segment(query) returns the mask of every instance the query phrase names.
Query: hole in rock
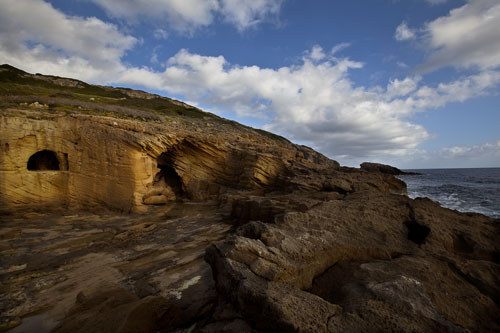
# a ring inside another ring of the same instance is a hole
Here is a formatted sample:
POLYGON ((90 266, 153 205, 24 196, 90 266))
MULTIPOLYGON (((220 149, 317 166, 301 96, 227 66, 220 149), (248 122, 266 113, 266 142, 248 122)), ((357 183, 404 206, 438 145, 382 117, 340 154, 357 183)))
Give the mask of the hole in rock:
POLYGON ((163 153, 157 158, 158 168, 161 170, 155 175, 154 184, 156 186, 166 187, 167 191, 171 191, 171 198, 169 199, 174 199, 173 196, 178 199, 186 196, 185 195, 183 187, 182 179, 175 170, 172 166, 171 157, 168 153, 163 153))
POLYGON ((27 165, 27 169, 31 171, 54 170, 60 170, 59 161, 55 152, 47 150, 42 150, 32 155, 29 159, 27 165))
POLYGON ((414 221, 408 221, 404 223, 408 230, 408 240, 412 241, 417 244, 423 244, 429 234, 431 230, 430 228, 424 225, 422 225, 414 221))

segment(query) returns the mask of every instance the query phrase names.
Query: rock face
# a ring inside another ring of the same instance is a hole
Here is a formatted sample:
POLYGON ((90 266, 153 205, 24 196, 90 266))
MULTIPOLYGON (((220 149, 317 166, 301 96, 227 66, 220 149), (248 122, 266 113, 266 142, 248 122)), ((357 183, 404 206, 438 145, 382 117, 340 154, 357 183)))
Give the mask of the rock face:
POLYGON ((4 115, 0 119, 0 138, 1 146, 0 169, 0 194, 3 204, 2 210, 10 212, 35 208, 64 207, 75 209, 86 207, 111 207, 128 211, 136 206, 144 184, 151 183, 153 178, 153 168, 152 159, 136 148, 130 140, 134 135, 124 131, 110 121, 102 122, 83 117, 51 117, 47 119, 34 119, 4 115), (43 157, 51 156, 53 167, 47 168, 43 157))
POLYGON ((295 145, 282 138, 215 117, 190 106, 148 93, 88 85, 79 81, 54 77, 42 78, 2 66, 0 76, 10 83, 0 86, 0 92, 6 96, 0 103, 0 213, 12 213, 0 229, 0 247, 6 256, 0 270, 7 292, 0 300, 8 306, 1 324, 11 328, 29 313, 46 311, 58 314, 52 328, 59 332, 164 332, 180 330, 203 332, 318 332, 403 331, 500 332, 500 222, 478 214, 465 214, 443 208, 429 199, 408 199, 405 183, 395 177, 401 170, 381 164, 363 163, 360 169, 344 167, 307 147, 295 145), (31 219, 26 210, 46 211, 50 208, 72 210, 110 208, 123 212, 149 212, 141 215, 101 217, 57 214, 53 219, 31 219), (43 96, 16 95, 17 86, 43 92, 43 96), (81 103, 83 96, 93 102, 81 103), (202 201, 204 209, 195 210, 202 201), (52 300, 57 303, 47 310, 52 300))
MULTIPOLYGON (((257 190, 272 186, 290 163, 303 159, 303 154, 288 142, 274 142, 250 130, 246 133, 223 125, 198 132, 200 124, 193 124, 186 129, 172 125, 141 123, 135 121, 75 114, 70 116, 33 111, 14 110, 5 110, 0 117, 0 197, 3 203, 1 211, 12 212, 29 209, 45 209, 51 207, 64 207, 72 209, 95 208, 111 208, 123 211, 145 211, 145 205, 160 204, 173 200, 188 199, 196 200, 217 199, 231 189, 257 190), (48 156, 52 161, 53 167, 46 167, 48 156), (240 141, 228 139, 238 136, 240 141)), ((327 159, 316 153, 314 158, 327 159)))
MULTIPOLYGON (((299 211, 293 211, 296 206, 289 203, 300 198, 291 196, 286 209, 270 200, 266 211, 277 212, 274 217, 258 218, 243 224, 236 231, 235 235, 207 249, 206 260, 211 264, 221 300, 218 311, 223 314, 229 307, 237 311, 226 322, 243 317, 249 327, 265 331, 333 332, 376 331, 496 331, 500 328, 498 303, 499 299, 499 263, 498 223, 480 215, 465 215, 445 209, 427 199, 412 200, 404 196, 374 191, 361 191, 311 205, 299 211)), ((241 211, 238 205, 234 209, 241 211)))
POLYGON ((109 208, 126 212, 147 211, 146 206, 162 204, 168 201, 187 199, 195 200, 218 199, 230 190, 259 190, 272 187, 288 165, 302 159, 325 163, 334 167, 339 165, 307 147, 296 146, 285 139, 263 131, 259 131, 217 117, 180 102, 143 92, 107 87, 91 86, 76 80, 28 74, 4 64, 0 69, 0 94, 6 94, 0 105, 0 195, 3 212, 14 212, 29 209, 46 209, 52 207, 76 209, 109 208), (45 95, 25 96, 24 90, 40 91, 45 95), (54 167, 48 168, 44 165, 46 156, 52 157, 54 167), (87 97, 90 102, 81 101, 82 95, 87 97), (126 108, 127 102, 137 108, 126 108))

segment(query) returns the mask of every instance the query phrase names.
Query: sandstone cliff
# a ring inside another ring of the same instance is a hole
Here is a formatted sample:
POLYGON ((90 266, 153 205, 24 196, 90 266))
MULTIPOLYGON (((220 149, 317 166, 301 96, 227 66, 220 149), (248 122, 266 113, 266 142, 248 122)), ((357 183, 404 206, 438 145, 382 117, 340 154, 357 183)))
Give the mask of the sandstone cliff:
POLYGON ((171 99, 127 89, 93 86, 77 80, 29 74, 7 66, 0 66, 0 189, 1 215, 0 246, 4 255, 0 272, 4 291, 0 300, 6 306, 0 319, 1 329, 49 318, 48 330, 59 332, 166 332, 182 330, 204 332, 250 332, 471 331, 500 331, 500 262, 499 221, 477 214, 465 214, 443 208, 429 199, 411 199, 406 196, 406 185, 392 175, 398 171, 380 164, 366 164, 360 169, 344 167, 307 147, 296 145, 278 136, 234 123, 171 99), (141 212, 140 216, 109 213, 88 216, 86 212, 109 208, 113 212, 141 212))
POLYGON ((66 207, 72 209, 97 208, 111 208, 123 211, 145 211, 148 204, 163 204, 170 200, 191 199, 195 200, 218 199, 230 189, 260 190, 271 187, 291 163, 304 159, 304 150, 308 159, 336 167, 334 162, 315 152, 294 145, 284 139, 266 132, 255 130, 217 117, 182 103, 154 95, 123 89, 89 86, 80 81, 28 74, 4 65, 0 70, 4 98, 0 118, 0 196, 4 204, 1 209, 5 212, 52 207, 66 207), (40 166, 43 162, 36 162, 36 154, 43 151, 52 155, 58 165, 52 170, 40 166), (154 106, 154 110, 134 109, 120 106, 129 99, 132 106, 150 102, 154 106), (15 95, 31 89, 34 95, 15 95), (31 157, 34 167, 30 169, 27 165, 31 157))

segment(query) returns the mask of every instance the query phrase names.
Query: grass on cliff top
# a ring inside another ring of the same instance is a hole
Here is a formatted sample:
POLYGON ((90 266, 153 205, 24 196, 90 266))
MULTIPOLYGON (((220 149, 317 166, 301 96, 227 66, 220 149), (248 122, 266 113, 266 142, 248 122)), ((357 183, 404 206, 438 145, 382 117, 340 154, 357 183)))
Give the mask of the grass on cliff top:
POLYGON ((149 95, 149 99, 131 96, 124 92, 133 90, 124 88, 114 88, 91 85, 81 81, 51 76, 39 75, 32 75, 8 65, 0 65, 0 94, 3 104, 10 102, 25 102, 36 101, 47 104, 67 104, 72 100, 71 107, 80 102, 82 108, 91 109, 104 104, 106 105, 122 107, 109 112, 118 112, 124 108, 146 111, 156 115, 175 116, 183 116, 191 118, 215 118, 216 116, 193 107, 186 107, 170 99, 142 92, 143 95, 149 95))
POLYGON ((12 66, 6 65, 0 65, 0 109, 19 107, 20 103, 30 103, 37 102, 48 105, 48 111, 62 111, 68 113, 80 113, 111 116, 121 118, 129 118, 139 120, 152 120, 159 121, 164 116, 168 117, 207 120, 236 128, 254 131, 267 138, 284 143, 290 143, 287 139, 275 134, 262 130, 249 127, 217 116, 213 114, 168 98, 126 88, 117 88, 92 85, 78 80, 38 74, 34 75, 27 73, 12 66))

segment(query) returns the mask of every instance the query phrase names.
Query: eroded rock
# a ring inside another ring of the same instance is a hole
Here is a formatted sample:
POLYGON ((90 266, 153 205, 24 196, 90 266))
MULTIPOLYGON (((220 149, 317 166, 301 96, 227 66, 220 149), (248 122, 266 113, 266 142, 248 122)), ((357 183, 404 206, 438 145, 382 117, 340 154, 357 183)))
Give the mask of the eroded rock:
POLYGON ((237 309, 251 326, 258 329, 309 332, 317 331, 332 332, 377 330, 415 331, 495 331, 499 326, 498 292, 492 281, 498 281, 499 267, 495 260, 499 247, 497 240, 498 222, 478 215, 473 218, 443 208, 427 199, 412 200, 400 195, 369 192, 354 192, 342 200, 328 201, 315 206, 304 212, 288 212, 273 221, 255 221, 242 225, 234 236, 207 249, 206 259, 212 266, 220 297, 237 309), (314 325, 298 314, 287 315, 289 300, 301 298, 300 304, 308 304, 299 311, 308 318, 314 318, 314 325), (467 230, 467 245, 457 246, 457 237, 467 230), (267 320, 257 309, 276 309, 267 313, 267 320), (477 278, 468 275, 466 267, 473 267, 477 278), (320 298, 309 297, 311 293, 320 298), (462 301, 466 294, 467 302, 462 301))

